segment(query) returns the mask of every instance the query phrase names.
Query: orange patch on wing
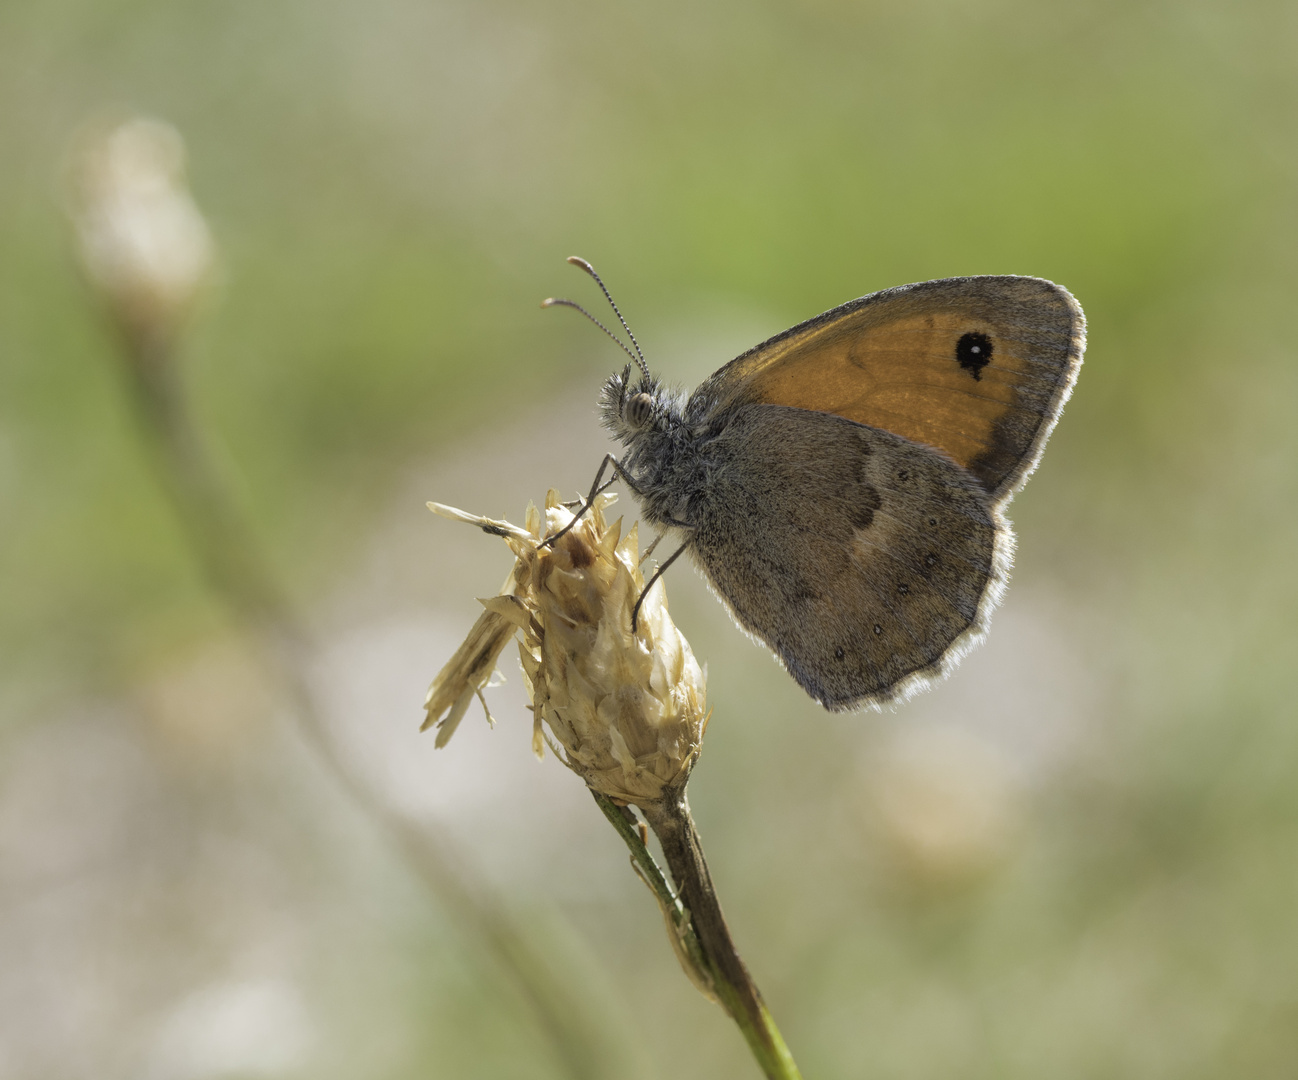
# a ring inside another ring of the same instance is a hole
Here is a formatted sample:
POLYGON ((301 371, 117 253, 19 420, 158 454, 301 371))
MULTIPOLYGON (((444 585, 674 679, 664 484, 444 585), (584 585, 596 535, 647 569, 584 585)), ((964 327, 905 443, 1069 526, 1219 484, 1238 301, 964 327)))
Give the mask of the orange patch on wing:
POLYGON ((996 427, 1009 412, 1021 408, 1018 388, 1033 375, 1023 347, 1000 327, 966 313, 951 311, 887 319, 873 326, 867 310, 817 328, 810 337, 791 343, 786 355, 773 357, 744 389, 749 400, 831 413, 895 433, 912 441, 940 449, 966 469, 996 446, 996 427), (957 342, 967 333, 982 333, 992 342, 992 359, 975 374, 957 361, 957 342))

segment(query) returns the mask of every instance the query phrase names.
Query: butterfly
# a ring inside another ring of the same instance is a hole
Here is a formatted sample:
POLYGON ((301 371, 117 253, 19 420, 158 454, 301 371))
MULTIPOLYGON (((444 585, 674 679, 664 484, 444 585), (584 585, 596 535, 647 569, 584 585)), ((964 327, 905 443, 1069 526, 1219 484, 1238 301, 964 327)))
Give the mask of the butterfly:
POLYGON ((777 335, 724 365, 687 396, 669 388, 651 373, 632 333, 591 264, 573 257, 598 282, 634 347, 634 352, 572 300, 545 301, 575 307, 617 340, 634 362, 607 380, 601 395, 602 418, 625 453, 608 456, 592 488, 592 500, 609 465, 634 493, 648 522, 681 542, 647 588, 686 550, 741 628, 771 649, 800 687, 834 712, 898 701, 945 674, 982 638, 1006 584, 1015 540, 1003 509, 1032 472, 1076 380, 1085 348, 1085 315, 1068 290, 1041 278, 1018 276, 955 277, 890 288, 843 304, 777 335))

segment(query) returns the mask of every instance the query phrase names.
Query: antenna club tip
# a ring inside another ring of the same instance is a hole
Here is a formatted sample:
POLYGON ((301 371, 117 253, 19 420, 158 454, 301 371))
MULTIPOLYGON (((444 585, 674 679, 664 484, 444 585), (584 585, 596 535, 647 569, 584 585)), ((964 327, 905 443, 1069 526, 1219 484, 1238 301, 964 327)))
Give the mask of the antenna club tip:
POLYGON ((567 257, 566 261, 570 264, 577 266, 589 273, 593 272, 593 267, 587 260, 579 256, 574 256, 567 257))
POLYGON ((551 306, 555 306, 558 302, 555 298, 551 297, 542 301, 540 305, 543 308, 547 308, 551 306))

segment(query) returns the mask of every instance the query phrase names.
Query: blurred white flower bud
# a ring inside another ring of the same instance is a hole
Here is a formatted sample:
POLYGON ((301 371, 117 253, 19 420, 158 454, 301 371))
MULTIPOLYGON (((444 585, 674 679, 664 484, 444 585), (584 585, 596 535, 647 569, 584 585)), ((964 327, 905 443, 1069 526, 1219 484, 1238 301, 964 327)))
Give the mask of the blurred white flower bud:
POLYGON ((70 212, 77 230, 81 260, 91 282, 109 303, 114 316, 137 347, 168 341, 188 314, 210 273, 214 260, 214 246, 208 227, 185 185, 183 140, 173 127, 157 121, 138 118, 87 135, 75 155, 70 212))
POLYGON ((573 516, 552 490, 546 500, 544 532, 541 513, 529 506, 526 530, 430 504, 437 511, 504 535, 518 561, 501 595, 482 602, 488 609, 454 659, 443 670, 429 692, 427 725, 442 719, 444 743, 472 697, 487 680, 506 639, 515 630, 521 631, 520 654, 534 714, 533 748, 541 755, 544 744, 542 722, 561 746, 560 758, 595 790, 626 804, 656 803, 684 784, 699 752, 706 723, 704 676, 687 642, 670 618, 661 581, 643 600, 634 634, 631 629, 632 611, 644 587, 636 530, 620 538, 620 521, 607 526, 602 512, 609 500, 605 496, 551 548, 541 542, 570 524, 573 516))

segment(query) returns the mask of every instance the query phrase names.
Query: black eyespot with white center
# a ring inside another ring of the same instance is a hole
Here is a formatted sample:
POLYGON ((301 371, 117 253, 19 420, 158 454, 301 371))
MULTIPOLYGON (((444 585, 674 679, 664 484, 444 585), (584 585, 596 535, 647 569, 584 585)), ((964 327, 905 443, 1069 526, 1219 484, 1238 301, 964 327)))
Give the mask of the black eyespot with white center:
POLYGON ((980 380, 982 370, 991 360, 993 353, 993 343, 987 335, 980 332, 968 332, 960 337, 956 346, 956 359, 961 368, 969 372, 975 380, 980 380))
POLYGON ((840 660, 844 659, 845 655, 845 650, 840 646, 835 649, 835 655, 836 659, 840 660))
POLYGON ((627 423, 636 428, 643 428, 648 426, 652 418, 653 410, 653 398, 647 393, 637 393, 630 397, 626 404, 624 415, 627 423))

